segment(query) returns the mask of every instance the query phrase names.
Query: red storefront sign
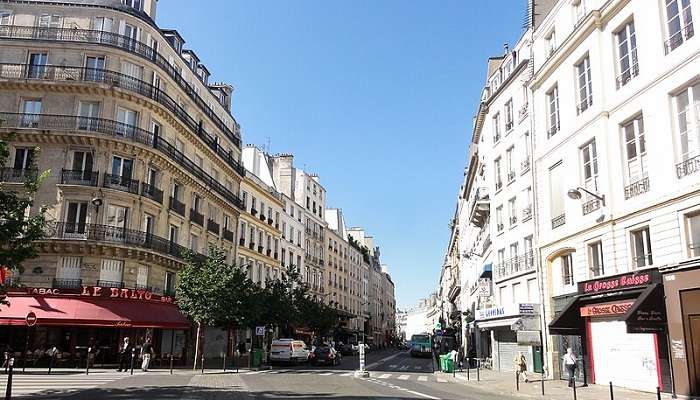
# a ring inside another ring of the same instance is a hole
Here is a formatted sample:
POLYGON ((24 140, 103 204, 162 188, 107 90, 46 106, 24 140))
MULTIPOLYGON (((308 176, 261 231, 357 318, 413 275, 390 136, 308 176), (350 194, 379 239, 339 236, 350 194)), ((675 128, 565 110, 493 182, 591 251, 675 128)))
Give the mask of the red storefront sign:
POLYGON ((635 301, 631 300, 629 301, 624 301, 612 303, 594 304, 585 306, 580 308, 580 313, 581 317, 590 317, 605 316, 626 314, 631 308, 635 301))
POLYGON ((589 294, 610 291, 647 286, 654 281, 651 271, 647 272, 633 273, 619 276, 601 279, 582 282, 580 283, 579 292, 585 294, 589 294))
POLYGON ((25 318, 25 321, 28 327, 34 326, 35 325, 37 321, 37 317, 35 313, 31 311, 29 312, 28 312, 25 318))
POLYGON ((115 288, 95 286, 82 286, 82 289, 66 289, 44 288, 26 288, 26 293, 31 295, 46 296, 78 295, 88 297, 93 297, 119 299, 128 299, 130 300, 169 303, 173 303, 173 298, 169 296, 163 296, 155 294, 148 290, 142 289, 115 288))

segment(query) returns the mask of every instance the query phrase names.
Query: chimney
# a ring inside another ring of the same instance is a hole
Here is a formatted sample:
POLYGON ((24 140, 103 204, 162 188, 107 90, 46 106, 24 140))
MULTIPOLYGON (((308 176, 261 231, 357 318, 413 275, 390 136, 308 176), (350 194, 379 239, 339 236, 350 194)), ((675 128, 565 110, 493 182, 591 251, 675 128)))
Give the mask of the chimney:
POLYGON ((509 45, 508 43, 504 43, 503 46, 504 50, 504 54, 508 54, 509 50, 509 45))

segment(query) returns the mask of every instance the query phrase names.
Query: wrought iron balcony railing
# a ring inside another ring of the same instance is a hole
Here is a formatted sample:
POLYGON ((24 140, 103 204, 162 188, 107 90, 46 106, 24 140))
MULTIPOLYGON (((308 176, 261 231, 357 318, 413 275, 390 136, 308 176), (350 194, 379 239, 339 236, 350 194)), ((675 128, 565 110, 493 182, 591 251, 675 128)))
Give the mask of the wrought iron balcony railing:
POLYGON ((197 211, 193 209, 190 209, 189 217, 190 221, 197 224, 201 226, 204 226, 204 218, 203 214, 202 214, 197 211))
POLYGON ((531 219, 532 217, 532 205, 527 205, 529 206, 524 207, 522 211, 522 221, 526 221, 531 219))
POLYGON ((117 281, 101 280, 97 280, 97 286, 103 287, 114 288, 123 288, 124 286, 124 282, 122 281, 117 281))
MULTIPOLYGON (((635 77, 639 74, 639 66, 637 62, 636 62, 626 70, 621 73, 616 79, 616 84, 618 89, 625 85, 635 77)), ((636 58, 636 49, 635 51, 634 58, 636 58)))
POLYGON ((686 41, 694 36, 694 29, 691 21, 680 30, 673 35, 664 43, 665 53, 667 54, 676 49, 686 41))
POLYGON ((186 205, 182 202, 171 196, 170 198, 169 196, 169 209, 180 215, 180 216, 185 217, 185 215, 186 205))
POLYGON ((238 132, 238 125, 234 121, 235 133, 225 124, 182 76, 178 70, 163 56, 150 46, 126 36, 104 31, 69 28, 56 28, 29 26, 5 25, 0 27, 0 37, 14 39, 25 39, 91 43, 116 47, 141 57, 154 63, 167 73, 198 107, 212 120, 217 127, 240 148, 240 140, 238 132))
POLYGON ((59 289, 78 289, 82 287, 82 279, 71 279, 57 278, 53 278, 52 284, 52 288, 59 289))
POLYGON ((681 162, 676 165, 677 175, 679 179, 697 172, 700 171, 700 155, 698 155, 681 162))
POLYGON ((206 172, 165 139, 143 129, 116 121, 96 118, 67 115, 43 114, 29 114, 0 112, 0 128, 23 128, 22 122, 27 116, 31 116, 37 120, 37 126, 30 129, 49 130, 57 130, 71 132, 77 131, 82 132, 97 133, 130 140, 155 148, 175 163, 204 182, 204 184, 223 197, 239 209, 243 208, 240 198, 206 172))
POLYGON ((494 273, 494 279, 498 280, 525 272, 531 271, 535 269, 534 258, 534 252, 531 250, 522 255, 516 256, 495 266, 494 273))
POLYGON ((36 178, 38 174, 38 170, 34 169, 23 169, 9 168, 5 167, 5 168, 0 169, 0 181, 4 182, 13 183, 24 183, 27 179, 31 179, 36 178))
POLYGON ((591 213, 601 208, 601 201, 598 199, 593 199, 588 201, 587 201, 582 204, 582 211, 583 215, 586 215, 591 213))
POLYGON ((566 223, 566 219, 565 214, 560 214, 562 215, 556 216, 551 220, 552 228, 553 229, 555 229, 565 224, 566 223))
MULTIPOLYGON (((32 80, 65 81, 108 85, 136 93, 157 102, 172 113, 213 151, 242 176, 246 173, 242 165, 235 160, 231 153, 220 146, 216 137, 209 134, 203 129, 201 121, 197 122, 182 108, 178 102, 158 87, 154 86, 149 83, 122 73, 104 69, 70 66, 38 65, 9 63, 0 63, 0 79, 17 80, 32 80)), ((39 122, 32 119, 34 114, 27 114, 22 122, 25 127, 35 127, 39 122)), ((82 126, 83 130, 91 130, 89 122, 82 126)))
POLYGON ((141 195, 162 204, 163 200, 163 191, 154 185, 143 182, 141 184, 141 195))
POLYGON ((234 234, 233 232, 229 230, 224 228, 223 233, 223 237, 224 239, 229 241, 232 242, 234 241, 234 234))
POLYGON ((208 219, 207 222, 207 230, 217 235, 221 234, 220 233, 220 225, 215 221, 211 219, 208 219))
POLYGON ((649 182, 649 178, 645 177, 634 182, 626 186, 624 190, 625 199, 629 199, 642 194, 648 192, 650 187, 649 182))
POLYGON ((98 171, 73 170, 69 170, 63 169, 61 175, 61 184, 65 184, 87 186, 91 186, 96 187, 98 183, 98 171))
POLYGON ((125 176, 104 173, 103 176, 103 187, 122 191, 135 194, 139 194, 139 181, 130 178, 125 176))

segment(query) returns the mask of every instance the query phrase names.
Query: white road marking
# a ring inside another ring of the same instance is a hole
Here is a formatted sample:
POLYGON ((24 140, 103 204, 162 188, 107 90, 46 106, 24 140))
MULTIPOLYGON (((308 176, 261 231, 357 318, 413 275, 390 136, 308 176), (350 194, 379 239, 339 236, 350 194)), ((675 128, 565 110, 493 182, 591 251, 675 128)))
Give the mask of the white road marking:
POLYGON ((327 373, 322 373, 318 375, 320 376, 329 376, 334 374, 331 372, 325 372, 327 373))
POLYGON ((397 353, 379 360, 373 363, 366 366, 366 369, 370 369, 375 367, 387 361, 397 357, 403 354, 404 353, 397 353))
POLYGON ((420 376, 417 379, 418 381, 423 382, 429 381, 428 380, 427 376, 420 376))
POLYGON ((409 379, 409 375, 401 375, 397 378, 400 380, 407 380, 409 379))
POLYGON ((387 379, 393 375, 391 374, 386 373, 384 374, 383 374, 377 377, 379 379, 387 379))
POLYGON ((404 365, 399 369, 403 371, 410 369, 409 368, 409 366, 408 365, 404 365))
POLYGON ((415 366, 414 369, 417 370, 419 370, 423 368, 420 366, 415 366))
POLYGON ((393 364, 388 367, 393 368, 395 368, 399 366, 397 364, 393 364))
POLYGON ((438 383, 447 383, 447 380, 443 379, 438 377, 437 380, 438 383))

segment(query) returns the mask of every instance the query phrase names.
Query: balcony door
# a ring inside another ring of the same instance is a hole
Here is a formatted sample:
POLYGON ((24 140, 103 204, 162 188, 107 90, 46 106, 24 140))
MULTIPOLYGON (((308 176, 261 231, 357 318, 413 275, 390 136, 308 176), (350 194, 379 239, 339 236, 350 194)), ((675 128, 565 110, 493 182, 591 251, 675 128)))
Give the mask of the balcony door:
POLYGON ((85 64, 85 80, 91 81, 100 82, 104 80, 105 58, 101 56, 87 56, 85 64))
POLYGON ((32 165, 34 157, 34 148, 16 148, 14 161, 13 168, 15 170, 24 170, 29 169, 32 165))
POLYGON ((66 212, 65 218, 64 237, 69 239, 73 238, 82 239, 86 239, 86 227, 88 216, 88 202, 68 202, 66 212))
POLYGON ((93 157, 92 152, 88 151, 73 151, 72 168, 72 177, 77 177, 81 180, 86 181, 92 181, 91 177, 93 168, 93 157))
POLYGON ((98 121, 100 110, 100 102, 86 102, 80 101, 79 108, 78 129, 83 130, 96 131, 98 127, 98 121))
POLYGON ((109 259, 103 259, 101 265, 99 278, 98 285, 104 287, 122 287, 123 267, 123 261, 119 260, 109 259))
POLYGON ((47 71, 47 65, 48 57, 47 53, 30 53, 28 61, 29 67, 28 74, 30 75, 27 77, 34 79, 44 79, 47 71))
POLYGON ((42 99, 25 99, 23 102, 22 109, 23 117, 22 115, 21 127, 30 128, 37 128, 39 124, 39 121, 42 108, 42 99))
POLYGON ((62 288, 69 287, 80 287, 81 267, 82 261, 81 257, 63 257, 59 263, 56 273, 56 281, 54 286, 57 286, 62 288))
POLYGON ((107 212, 105 217, 104 238, 106 241, 121 242, 126 238, 125 230, 127 226, 128 208, 115 205, 109 205, 107 208, 107 212))
POLYGON ((112 167, 111 171, 112 179, 112 183, 122 185, 127 187, 130 183, 133 171, 133 160, 131 159, 115 155, 114 154, 112 161, 112 167))
POLYGON ((117 133, 129 137, 133 137, 136 129, 138 118, 138 114, 136 111, 120 107, 119 107, 117 111, 117 118, 118 126, 117 133))

